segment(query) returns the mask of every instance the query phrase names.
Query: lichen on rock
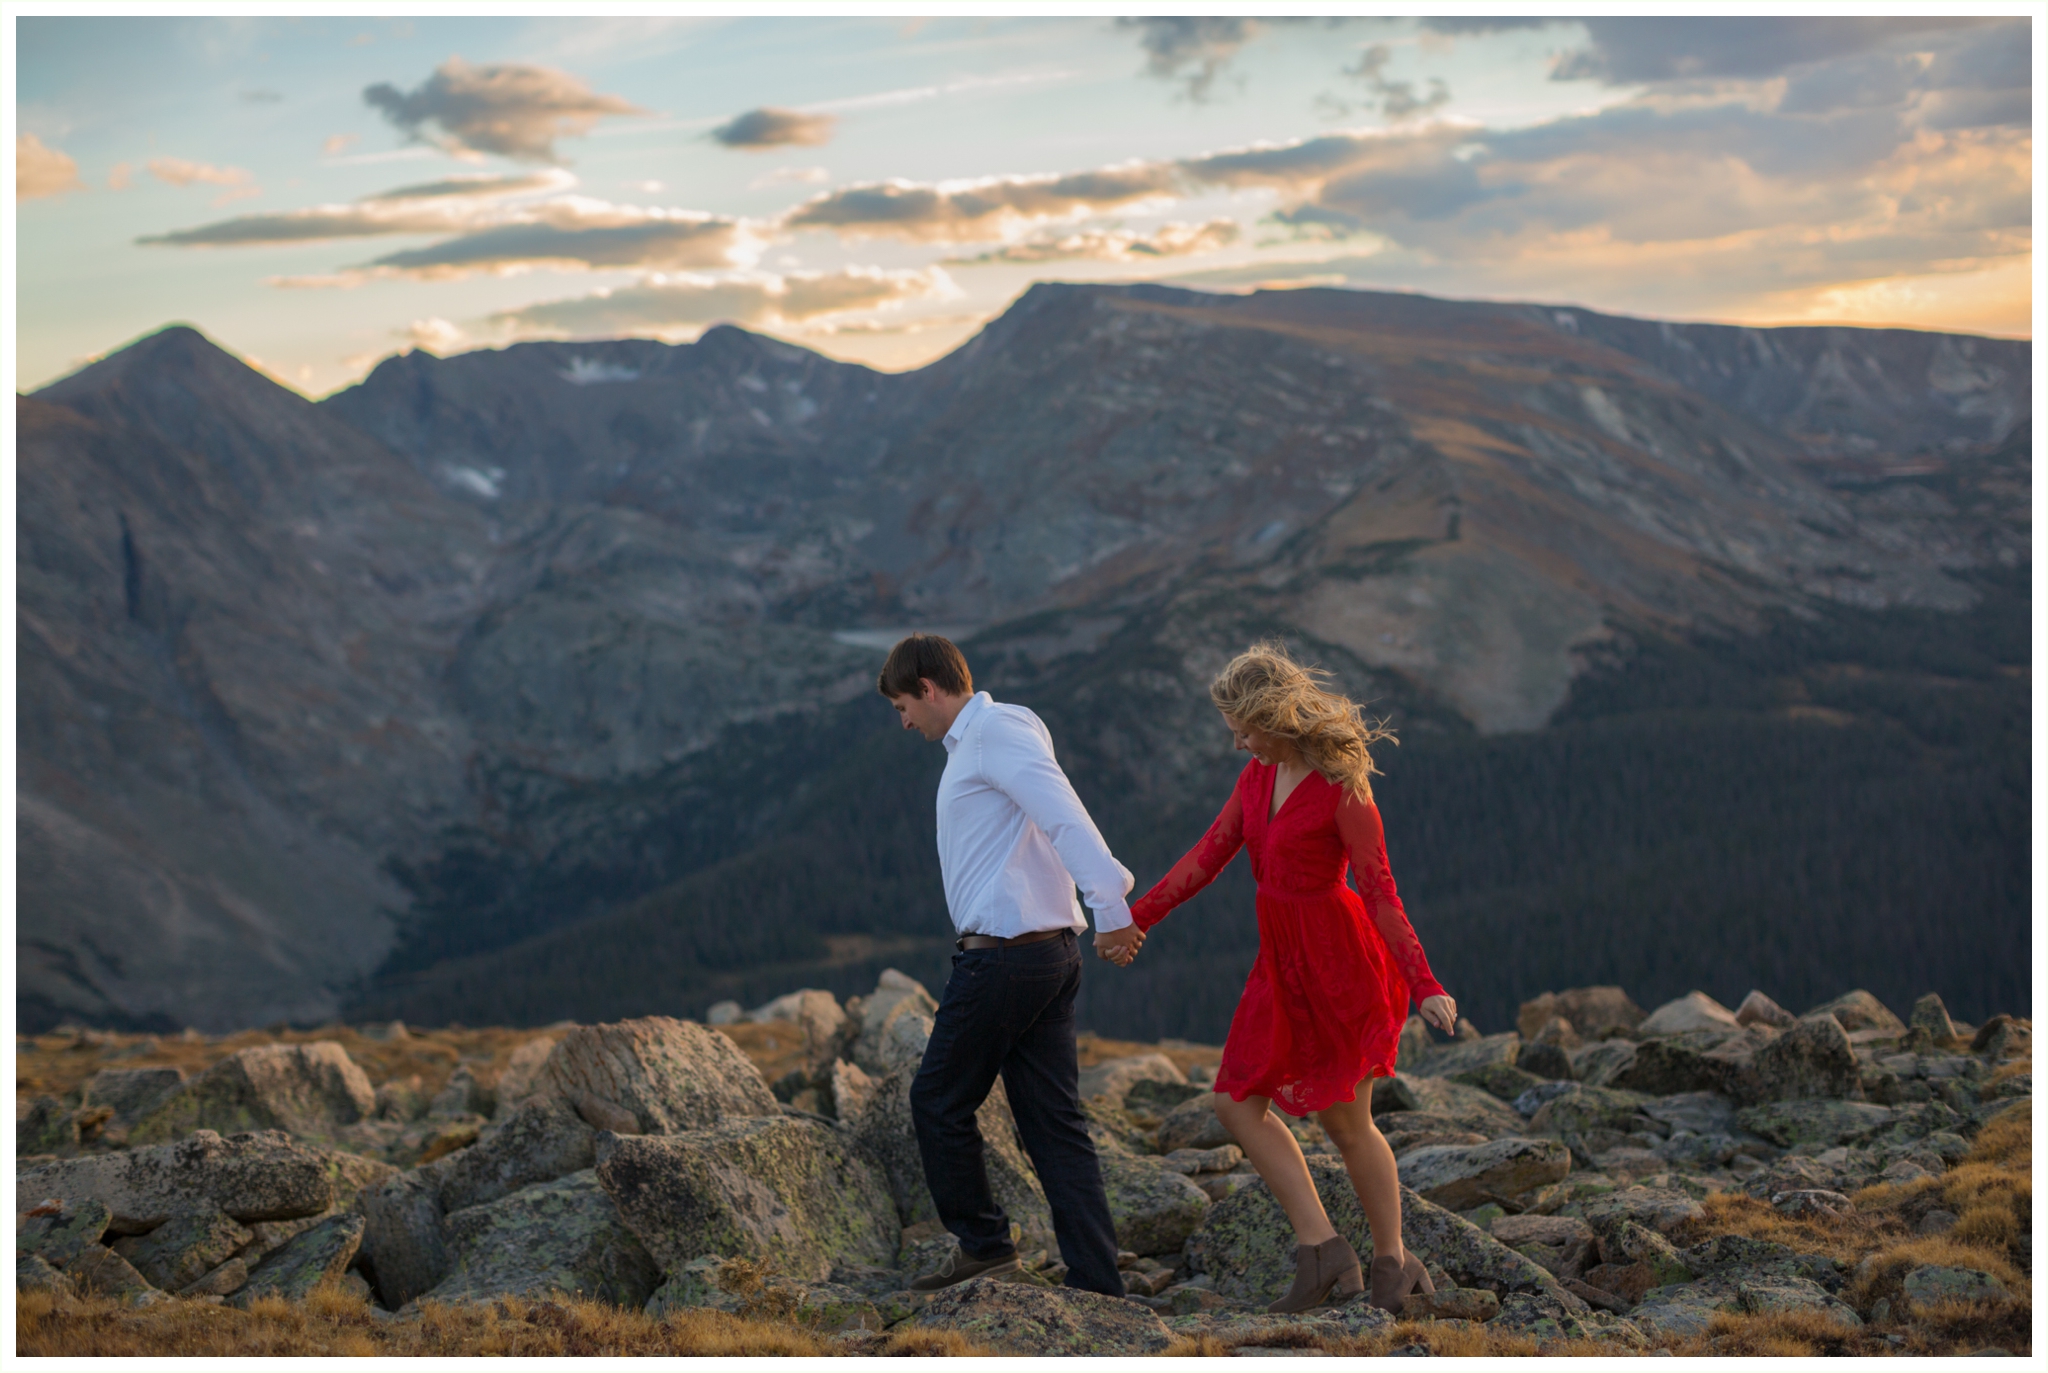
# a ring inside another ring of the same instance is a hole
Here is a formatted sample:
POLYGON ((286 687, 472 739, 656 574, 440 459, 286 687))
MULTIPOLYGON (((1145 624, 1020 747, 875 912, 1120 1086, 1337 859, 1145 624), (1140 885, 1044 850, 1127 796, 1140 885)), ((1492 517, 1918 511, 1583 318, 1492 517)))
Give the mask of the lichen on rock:
POLYGON ((705 1254, 762 1260, 781 1275, 821 1281, 840 1263, 893 1266, 901 1230, 886 1180, 836 1128, 796 1117, 748 1118, 669 1136, 598 1136, 596 1179, 665 1272, 705 1254))
POLYGON ((634 1308, 642 1307, 660 1281, 660 1269, 590 1169, 518 1190, 493 1201, 451 1212, 444 1222, 449 1271, 426 1297, 448 1303, 487 1300, 502 1295, 540 1296, 550 1293, 580 1295, 634 1308))

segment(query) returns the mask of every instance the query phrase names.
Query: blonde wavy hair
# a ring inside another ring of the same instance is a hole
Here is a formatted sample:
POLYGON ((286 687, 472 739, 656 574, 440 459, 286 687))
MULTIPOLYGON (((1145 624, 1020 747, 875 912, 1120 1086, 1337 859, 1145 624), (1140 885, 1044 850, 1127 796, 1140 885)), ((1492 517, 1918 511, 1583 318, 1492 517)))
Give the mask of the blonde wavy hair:
POLYGON ((1378 772, 1368 746, 1382 740, 1399 742, 1383 723, 1368 723, 1358 705, 1321 685, 1330 673, 1296 663, 1279 641, 1267 640, 1256 643, 1232 660, 1210 685, 1211 700, 1229 720, 1290 740, 1304 759, 1317 773, 1363 802, 1372 800, 1370 777, 1378 772))

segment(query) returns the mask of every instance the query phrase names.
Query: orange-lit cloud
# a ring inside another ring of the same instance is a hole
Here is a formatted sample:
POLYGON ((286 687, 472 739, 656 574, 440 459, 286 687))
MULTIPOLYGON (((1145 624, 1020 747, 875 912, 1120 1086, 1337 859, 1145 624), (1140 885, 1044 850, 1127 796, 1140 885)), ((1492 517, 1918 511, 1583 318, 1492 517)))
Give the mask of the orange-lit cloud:
POLYGON ((84 183, 79 179, 76 161, 64 152, 46 146, 32 133, 17 136, 17 197, 22 200, 59 195, 70 191, 84 189, 84 183))
POLYGON ((514 63, 474 67, 453 56, 416 89, 407 93, 386 82, 373 85, 363 91, 364 102, 379 110, 394 125, 412 137, 457 155, 496 154, 520 160, 556 162, 555 139, 585 134, 603 117, 645 113, 622 98, 594 93, 580 79, 551 68, 514 63))
POLYGON ((717 277, 690 275, 651 278, 638 284, 571 299, 537 304, 493 316, 494 323, 520 337, 682 337, 715 322, 791 324, 862 310, 893 307, 907 301, 953 295, 957 290, 941 270, 899 271, 854 267, 826 273, 754 274, 717 277))

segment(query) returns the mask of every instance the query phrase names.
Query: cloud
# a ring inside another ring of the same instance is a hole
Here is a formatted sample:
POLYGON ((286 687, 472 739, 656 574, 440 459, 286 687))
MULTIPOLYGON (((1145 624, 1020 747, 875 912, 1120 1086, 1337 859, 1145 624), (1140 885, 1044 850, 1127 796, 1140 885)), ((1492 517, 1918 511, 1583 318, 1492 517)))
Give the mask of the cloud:
POLYGON ((245 103, 254 104, 269 104, 280 103, 284 100, 284 96, 278 92, 266 89, 252 89, 242 91, 239 98, 245 103))
POLYGON ((129 188, 135 169, 129 162, 119 162, 110 169, 107 182, 108 189, 123 190, 129 188))
POLYGON ((1015 176, 933 184, 897 180, 853 185, 821 195, 796 208, 782 222, 787 229, 825 228, 847 238, 895 237, 914 242, 965 242, 994 240, 1031 224, 1079 216, 1181 194, 1185 188, 1173 164, 1140 162, 1061 176, 1015 176))
POLYGON ((492 316, 493 322, 521 336, 586 337, 648 336, 669 337, 693 333, 715 322, 798 324, 822 317, 875 308, 890 308, 910 300, 956 295, 957 290, 941 270, 896 271, 853 266, 830 273, 760 274, 719 278, 693 275, 651 278, 641 283, 581 297, 533 305, 492 316))
POLYGON ((1124 230, 1090 230, 1062 235, 1040 235, 972 257, 947 259, 960 264, 1037 263, 1062 260, 1139 261, 1197 255, 1218 251, 1238 241, 1242 232, 1236 220, 1218 217, 1200 224, 1166 223, 1148 235, 1124 230))
POLYGON ((243 216, 209 225, 136 239, 139 244, 193 247, 251 246, 402 234, 445 234, 461 231, 507 213, 489 201, 540 190, 559 189, 575 184, 573 175, 552 169, 532 174, 459 176, 393 189, 350 204, 316 206, 277 214, 243 216))
POLYGON ((572 196, 536 206, 518 221, 483 227, 431 246, 389 254, 366 265, 371 274, 444 280, 479 274, 505 275, 547 266, 598 269, 639 268, 667 271, 731 267, 751 253, 753 239, 739 220, 679 210, 640 209, 572 196))
POLYGON ((182 187, 197 183, 234 187, 247 184, 251 179, 250 173, 243 169, 234 167, 220 167, 173 157, 159 157, 148 160, 147 169, 159 180, 173 186, 182 187))
POLYGON ((1590 46, 1564 55, 1551 73, 1555 80, 1596 79, 1610 85, 1723 77, 1755 79, 1777 75, 1793 67, 1868 51, 1894 38, 1965 27, 1980 21, 1924 17, 1666 17, 1583 18, 1590 46))
POLYGON ((77 162, 67 154, 44 145, 35 134, 22 134, 17 136, 17 197, 22 200, 58 195, 85 188, 77 173, 77 162))
POLYGON ((468 341, 464 331, 447 320, 437 317, 414 320, 400 335, 410 347, 444 355, 468 341))
POLYGON ((556 138, 583 135, 602 117, 645 113, 621 98, 593 93, 583 82, 567 73, 539 66, 512 64, 473 67, 453 56, 416 89, 408 94, 385 82, 365 88, 363 99, 413 139, 434 144, 455 155, 494 153, 521 161, 558 162, 553 144, 556 138), (443 131, 437 138, 424 131, 430 123, 443 131))
POLYGON ((402 187, 362 198, 361 204, 374 204, 452 198, 504 198, 544 191, 560 191, 576 184, 576 177, 558 168, 531 173, 512 175, 478 174, 457 174, 435 181, 402 187))
POLYGON ((759 150, 791 145, 822 146, 831 140, 838 117, 828 113, 808 113, 798 110, 770 107, 761 107, 747 112, 712 130, 710 136, 723 146, 751 150, 759 150))
POLYGON ((1449 102, 1452 95, 1442 78, 1431 77, 1429 95, 1417 96, 1413 81, 1392 81, 1385 76, 1384 69, 1392 57, 1392 49, 1386 44, 1373 44, 1362 53, 1356 66, 1345 69, 1344 74, 1356 79, 1379 100, 1378 109, 1389 121, 1400 122, 1430 113, 1449 102))
POLYGON ((1207 99, 1218 76, 1236 53, 1259 33, 1259 21, 1249 18, 1207 16, 1199 17, 1155 17, 1118 19, 1118 27, 1138 29, 1140 46, 1146 54, 1146 71, 1155 78, 1185 81, 1184 95, 1198 104, 1207 99), (1193 72, 1183 77, 1182 72, 1191 67, 1193 72))
POLYGON ((342 154, 359 141, 359 136, 352 133, 343 133, 330 136, 322 142, 322 156, 333 157, 342 154))

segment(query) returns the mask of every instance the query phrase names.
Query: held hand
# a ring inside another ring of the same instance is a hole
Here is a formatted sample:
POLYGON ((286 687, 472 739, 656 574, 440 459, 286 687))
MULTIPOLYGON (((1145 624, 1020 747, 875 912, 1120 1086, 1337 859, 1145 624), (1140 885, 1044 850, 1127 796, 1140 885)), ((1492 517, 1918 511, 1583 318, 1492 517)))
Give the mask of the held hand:
POLYGON ((1119 930, 1107 933, 1098 932, 1093 939, 1098 956, 1121 967, 1128 966, 1145 940, 1145 933, 1134 924, 1119 930))
POLYGON ((1454 1034, 1457 1016, 1455 1000, 1447 995, 1436 995, 1425 1000, 1420 1007, 1420 1014, 1426 1022, 1446 1034, 1454 1034))

